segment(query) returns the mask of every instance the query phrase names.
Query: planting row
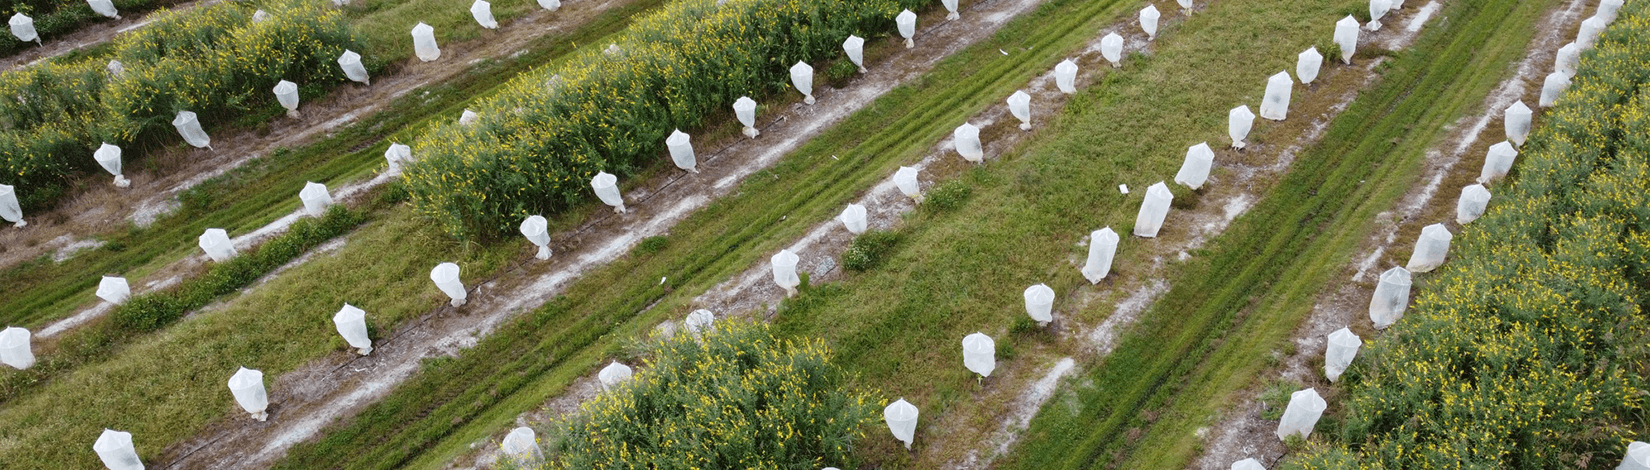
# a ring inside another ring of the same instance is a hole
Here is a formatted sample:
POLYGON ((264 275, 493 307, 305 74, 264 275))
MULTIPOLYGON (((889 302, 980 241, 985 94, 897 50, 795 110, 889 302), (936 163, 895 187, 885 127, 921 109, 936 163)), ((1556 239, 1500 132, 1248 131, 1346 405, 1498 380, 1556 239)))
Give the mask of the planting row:
POLYGON ((121 18, 121 13, 132 14, 183 2, 179 0, 24 0, 12 2, 8 20, 12 41, 0 40, 0 55, 9 55, 52 38, 69 34, 96 21, 121 18))

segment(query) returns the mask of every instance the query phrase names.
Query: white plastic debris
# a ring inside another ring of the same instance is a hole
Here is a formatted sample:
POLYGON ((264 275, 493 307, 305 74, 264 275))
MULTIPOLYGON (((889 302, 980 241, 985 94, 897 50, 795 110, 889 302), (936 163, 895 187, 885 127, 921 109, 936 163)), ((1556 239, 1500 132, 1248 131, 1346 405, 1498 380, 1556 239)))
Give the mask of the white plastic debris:
POLYGON ((1343 327, 1327 336, 1324 368, 1326 377, 1332 382, 1337 382, 1339 378, 1350 365, 1363 343, 1359 337, 1348 329, 1343 327))
POLYGON ((431 271, 430 278, 443 293, 450 297, 450 306, 459 307, 467 303, 467 292, 460 279, 460 267, 453 262, 442 262, 431 271))
POLYGON ((35 363, 35 358, 32 352, 32 335, 29 330, 19 327, 9 327, 0 332, 0 362, 20 370, 27 369, 35 363))
POLYGON ((1582 50, 1582 47, 1572 42, 1560 48, 1555 55, 1554 71, 1573 77, 1577 72, 1577 68, 1582 50))
POLYGON ((1571 84, 1571 80, 1569 76, 1561 72, 1553 72, 1545 78, 1541 94, 1538 102, 1538 106, 1543 107, 1549 107, 1554 105, 1571 84))
POLYGON ((1137 216, 1133 234, 1140 237, 1153 238, 1157 236, 1170 209, 1173 197, 1172 193, 1168 188, 1165 183, 1161 181, 1149 187, 1137 216))
POLYGON ((93 449, 105 466, 111 470, 144 470, 145 466, 141 461, 137 453, 130 433, 105 429, 93 445, 93 449))
POLYGON ((947 20, 953 20, 960 19, 960 15, 958 11, 958 0, 942 0, 943 7, 948 11, 947 20))
POLYGON ((491 3, 484 0, 476 0, 469 9, 473 17, 480 26, 487 29, 496 29, 500 26, 494 18, 491 11, 491 3))
POLYGON ((1087 260, 1081 272, 1092 284, 1096 284, 1105 278, 1110 272, 1120 238, 1118 234, 1108 227, 1091 232, 1087 260))
POLYGON ((312 182, 306 182, 299 195, 304 207, 306 214, 313 217, 321 217, 334 202, 329 193, 328 189, 324 184, 312 182))
POLYGON ((1260 117, 1271 120, 1281 121, 1286 119, 1294 82, 1287 72, 1280 72, 1269 78, 1259 113, 1260 117))
POLYGON ((755 128, 755 118, 757 103, 746 95, 736 100, 733 106, 737 120, 743 125, 743 134, 750 138, 755 138, 760 135, 760 131, 755 128))
POLYGON ((1650 470, 1650 444, 1639 441, 1630 443, 1621 464, 1617 468, 1617 470, 1650 470))
POLYGON ((1254 458, 1248 458, 1233 463, 1230 468, 1232 470, 1266 470, 1264 466, 1254 458))
POLYGON ((1424 227, 1417 241, 1412 255, 1405 268, 1412 272, 1428 272, 1434 270, 1444 262, 1453 236, 1443 224, 1435 224, 1424 227))
POLYGON ((1371 21, 1364 26, 1368 31, 1376 31, 1380 29, 1382 25, 1380 21, 1391 8, 1392 4, 1391 0, 1370 0, 1369 6, 1369 10, 1371 17, 1371 21))
POLYGON ((1142 29, 1148 36, 1148 40, 1156 39, 1155 38, 1161 13, 1154 5, 1149 5, 1140 11, 1138 17, 1139 22, 1142 29))
POLYGON ((548 226, 547 219, 539 215, 534 215, 525 219, 520 226, 520 231, 529 242, 538 247, 535 259, 545 260, 549 259, 552 253, 549 246, 550 238, 548 231, 548 226))
POLYGON ((901 166, 896 172, 893 178, 896 186, 903 194, 912 199, 917 204, 921 204, 923 200, 923 195, 920 191, 918 179, 919 170, 909 167, 901 166))
POLYGON ((617 181, 616 176, 603 172, 599 172, 592 180, 591 184, 595 193, 602 202, 613 207, 615 212, 621 214, 627 212, 619 190, 617 186, 617 181))
POLYGON ((225 230, 216 228, 206 230, 198 239, 198 244, 213 262, 226 262, 238 254, 225 230))
POLYGON ((616 44, 611 43, 603 52, 604 56, 611 57, 617 57, 624 53, 624 49, 616 44))
POLYGON ((1182 166, 1172 180, 1194 190, 1200 189, 1206 182, 1212 168, 1212 164, 1215 154, 1206 142, 1189 147, 1189 148, 1182 166))
POLYGON ((1474 184, 1464 188, 1457 204, 1457 223, 1464 225, 1477 219, 1486 211, 1487 205, 1491 198, 1491 194, 1482 184, 1474 184))
POLYGON ((371 340, 365 318, 365 311, 346 303, 332 318, 336 330, 349 346, 355 348, 359 355, 369 355, 373 349, 371 340))
POLYGON ((700 333, 714 331, 715 316, 711 311, 703 309, 693 311, 687 316, 683 323, 684 327, 692 334, 697 337, 700 333))
POLYGON ((1068 59, 1061 62, 1055 67, 1055 79, 1057 87, 1065 94, 1070 94, 1075 93, 1075 79, 1079 69, 1075 63, 1068 59))
POLYGON ((123 176, 123 172, 122 151, 120 147, 103 142, 100 146, 94 153, 94 160, 103 168, 114 176, 113 184, 117 187, 124 188, 130 186, 130 181, 123 176))
POLYGON ((228 380, 228 386, 236 402, 256 420, 263 421, 267 419, 267 411, 268 400, 267 391, 263 382, 263 372, 242 367, 228 380))
POLYGON ((624 382, 629 380, 633 376, 633 372, 631 368, 614 360, 610 365, 603 368, 598 374, 598 379, 604 391, 611 390, 624 382))
POLYGON ((696 166, 696 156, 689 136, 678 129, 674 131, 666 140, 666 145, 673 162, 677 166, 682 169, 691 173, 698 173, 696 166))
POLYGON ((415 54, 421 61, 426 62, 434 61, 440 58, 441 52, 434 34, 433 27, 424 23, 420 22, 411 29, 411 34, 414 42, 415 54))
POLYGON ((965 160, 974 163, 983 163, 984 152, 982 144, 979 137, 980 132, 979 128, 968 123, 967 122, 955 129, 953 135, 956 150, 965 160))
POLYGON ((1289 402, 1281 418, 1276 434, 1280 440, 1287 440, 1288 436, 1298 434, 1304 439, 1309 437, 1313 429, 1327 407, 1327 403, 1320 397, 1314 389, 1308 388, 1293 393, 1289 402))
POLYGON ((1103 57, 1115 67, 1120 67, 1124 45, 1124 41, 1123 37, 1114 32, 1103 37, 1100 44, 1100 50, 1103 57))
POLYGON ((1296 75, 1302 84, 1311 84, 1318 76, 1324 59, 1314 46, 1299 54, 1296 67, 1296 75))
POLYGON ((20 205, 13 186, 0 184, 0 218, 13 223, 19 228, 27 225, 27 222, 23 220, 20 205))
POLYGON ((128 299, 130 295, 130 287, 128 282, 124 277, 107 276, 103 276, 95 293, 97 297, 112 304, 119 305, 125 303, 128 299))
POLYGON ((773 281, 787 292, 787 297, 794 296, 797 292, 797 288, 800 284, 800 279, 796 269, 800 258, 788 249, 784 249, 770 258, 773 281))
POLYGON ((868 227, 868 216, 867 211, 863 205, 855 204, 849 204, 838 218, 843 224, 848 231, 856 235, 864 233, 868 227))
POLYGON ((1594 17, 1603 19, 1607 23, 1613 22, 1617 17, 1619 8, 1624 4, 1624 0, 1601 0, 1598 6, 1594 17))
POLYGON ((557 11, 561 6, 560 0, 537 0, 537 3, 543 8, 549 11, 557 11))
MULTIPOLYGON (((1608 25, 1608 21, 1595 16, 1583 21, 1579 28, 1575 42, 1585 49, 1592 48, 1605 29, 1608 25)), ((14 22, 14 32, 17 30, 14 22)))
POLYGON ((1182 7, 1182 10, 1185 15, 1190 16, 1192 12, 1194 5, 1194 0, 1177 0, 1178 5, 1182 7))
POLYGON ((544 460, 544 455, 536 440, 536 434, 530 427, 517 427, 509 433, 500 444, 500 449, 505 458, 523 467, 534 465, 544 460))
POLYGON ((405 162, 410 162, 412 158, 410 146, 405 145, 398 143, 392 143, 384 154, 389 167, 389 172, 397 174, 400 170, 400 165, 405 162))
POLYGON ((1506 109, 1504 116, 1504 127, 1506 132, 1507 140, 1516 146, 1522 147, 1531 129, 1533 112, 1520 100, 1506 109))
POLYGON ((1369 316, 1376 329, 1384 329, 1401 319, 1407 307, 1412 283, 1412 273, 1403 267, 1394 267, 1382 273, 1376 288, 1372 296, 1369 308, 1369 316))
POLYGON ((1232 148, 1243 149, 1246 145, 1245 139, 1251 130, 1256 116, 1247 105, 1241 105, 1234 108, 1229 111, 1228 128, 1229 136, 1232 141, 1232 148))
POLYGON ((995 367, 995 347, 994 342, 989 336, 976 332, 965 337, 962 342, 964 363, 965 367, 984 378, 989 377, 995 367))
POLYGON ((1125 195, 1129 194, 1129 189, 1127 185, 1125 184, 1119 184, 1118 188, 1121 194, 1125 195))
POLYGON ((905 39, 906 48, 914 48, 914 43, 913 39, 915 32, 915 28, 917 19, 917 15, 907 8, 895 17, 896 23, 899 34, 905 39))
POLYGON ((909 451, 914 439, 914 433, 919 417, 919 410, 912 404, 901 398, 885 407, 884 414, 885 421, 894 437, 905 444, 905 446, 909 451))
POLYGON ((1030 95, 1021 90, 1016 92, 1007 99, 1007 103, 1011 114, 1021 121, 1020 129, 1025 130, 1031 129, 1030 95))
POLYGON ((119 78, 124 74, 124 66, 119 60, 111 59, 107 65, 106 68, 112 77, 119 78))
POLYGON ((863 52, 865 40, 855 35, 850 35, 844 43, 843 46, 845 52, 850 61, 858 67, 859 72, 863 74, 867 72, 863 62, 863 52))
POLYGON ((260 23, 269 19, 270 14, 264 10, 258 8, 254 13, 251 20, 255 23, 260 23))
POLYGON ((479 114, 469 109, 464 109, 457 123, 463 126, 468 126, 474 123, 479 118, 479 114))
POLYGON ((1024 292, 1025 307, 1029 316, 1041 325, 1046 325, 1052 321, 1052 308, 1056 295, 1052 288, 1043 283, 1028 287, 1024 292))
POLYGON ((12 34, 20 40, 26 42, 34 42, 41 43, 32 19, 20 12, 10 18, 9 23, 12 34))
POLYGON ((120 16, 112 0, 87 0, 89 5, 94 12, 102 16, 119 20, 120 16))
POLYGON ((1485 162, 1481 171, 1481 175, 1478 180, 1479 183, 1487 183, 1503 177, 1509 173, 1518 155, 1517 149, 1509 142, 1504 141, 1491 146, 1486 155, 1485 162))
POLYGON ((196 113, 189 111, 180 111, 176 116, 172 123, 178 132, 188 144, 197 148, 211 148, 210 138, 204 131, 198 120, 196 113))
POLYGON ((1351 64, 1351 59, 1354 55, 1360 34, 1358 20, 1354 17, 1349 15, 1335 23, 1337 24, 1333 34, 1333 42, 1339 46, 1343 62, 1347 64, 1351 64))
POLYGON ((297 85, 292 81, 282 80, 277 83, 273 90, 279 104, 288 110, 289 117, 296 117, 300 114, 297 111, 300 98, 297 85))
POLYGON ((337 61, 345 75, 349 80, 365 84, 370 85, 370 78, 361 61, 361 56, 357 53, 346 49, 340 56, 337 61))
POLYGON ((814 69, 805 62, 799 62, 790 68, 790 75, 794 88, 804 95, 804 104, 815 104, 815 99, 812 94, 813 88, 814 69))

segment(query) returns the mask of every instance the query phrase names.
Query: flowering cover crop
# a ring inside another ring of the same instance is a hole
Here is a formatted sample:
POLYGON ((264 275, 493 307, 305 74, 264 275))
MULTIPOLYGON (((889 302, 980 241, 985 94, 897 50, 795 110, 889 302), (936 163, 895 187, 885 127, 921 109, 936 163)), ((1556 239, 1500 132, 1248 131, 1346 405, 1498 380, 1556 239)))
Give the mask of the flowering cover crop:
POLYGON ((557 426, 547 469, 780 469, 813 470, 827 466, 846 467, 853 440, 863 436, 865 427, 878 423, 877 406, 867 395, 849 390, 843 372, 829 362, 829 353, 818 340, 798 344, 776 338, 766 325, 723 321, 697 341, 684 332, 657 345, 651 360, 630 380, 582 405, 580 413, 557 426))
MULTIPOLYGON (((48 43, 54 39, 71 33, 94 22, 110 20, 93 12, 86 0, 14 0, 7 3, 12 7, 0 11, 0 17, 9 18, 16 13, 23 13, 31 17, 41 41, 48 43)), ((164 6, 181 3, 185 0, 114 0, 112 3, 123 17, 128 18, 135 14, 164 6)), ((24 42, 8 34, 0 33, 4 38, 0 40, 0 55, 9 55, 25 49, 37 47, 34 42, 24 42)))
POLYGON ((901 8, 920 6, 925 0, 728 0, 719 7, 717 0, 683 0, 637 20, 616 43, 620 51, 608 54, 603 47, 590 47, 559 68, 527 72, 475 106, 481 118, 467 127, 453 122, 433 126, 414 143, 415 162, 404 173, 416 207, 457 236, 486 236, 506 233, 527 216, 558 211, 590 197, 589 180, 600 170, 626 177, 661 159, 665 137, 674 129, 698 128, 706 115, 727 109, 742 94, 760 98, 788 88, 788 68, 797 62, 835 57, 849 34, 865 36, 887 30, 901 8))
POLYGON ((1314 448, 1284 467, 1297 469, 1402 468, 1615 468, 1629 442, 1643 439, 1646 360, 1650 358, 1645 307, 1650 305, 1650 132, 1650 13, 1645 2, 1630 2, 1594 51, 1587 52, 1573 87, 1544 117, 1522 154, 1514 183, 1498 191, 1488 213, 1463 231, 1449 265, 1422 286, 1412 312, 1372 343, 1366 361, 1350 370, 1337 442, 1314 448))

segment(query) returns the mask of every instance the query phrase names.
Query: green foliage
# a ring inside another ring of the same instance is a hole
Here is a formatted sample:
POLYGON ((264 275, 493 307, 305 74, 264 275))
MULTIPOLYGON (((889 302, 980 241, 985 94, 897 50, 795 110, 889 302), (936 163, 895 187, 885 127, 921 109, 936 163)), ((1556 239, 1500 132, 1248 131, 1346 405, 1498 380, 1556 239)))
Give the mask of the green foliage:
POLYGON ((954 179, 939 184, 930 189, 924 196, 924 202, 923 207, 932 208, 929 210, 946 211, 951 211, 961 208, 972 194, 972 187, 965 181, 958 179, 954 179))
MULTIPOLYGON (((0 14, 9 19, 14 13, 23 13, 30 16, 42 43, 47 43, 97 22, 114 20, 95 13, 84 0, 13 0, 7 3, 8 8, 0 10, 0 14)), ((184 0, 116 0, 112 2, 120 15, 127 18, 157 8, 182 3, 184 0)), ((0 55, 10 56, 28 48, 39 47, 33 42, 23 42, 8 34, 0 42, 0 55)))
POLYGON ((644 256, 653 254, 661 251, 668 246, 669 240, 668 236, 662 235, 647 237, 640 241, 636 247, 632 251, 633 256, 644 256))
POLYGON ((856 271, 865 271, 875 267, 897 246, 901 238, 899 234, 895 232, 875 229, 870 229, 854 238, 842 256, 842 264, 845 269, 856 271))
POLYGON ((858 75, 858 66, 854 65, 851 61, 844 58, 833 60, 824 70, 825 82, 833 87, 840 88, 844 86, 853 78, 858 75))

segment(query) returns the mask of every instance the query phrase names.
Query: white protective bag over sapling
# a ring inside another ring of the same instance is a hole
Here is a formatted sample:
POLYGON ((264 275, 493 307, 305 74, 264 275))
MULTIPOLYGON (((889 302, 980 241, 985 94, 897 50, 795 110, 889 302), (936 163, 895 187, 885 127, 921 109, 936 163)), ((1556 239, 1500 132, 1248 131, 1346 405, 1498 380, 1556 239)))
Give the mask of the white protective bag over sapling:
POLYGON ((1235 462, 1231 465, 1230 470, 1266 470, 1264 466, 1258 461, 1253 458, 1246 458, 1246 459, 1235 462))
POLYGON ((1508 107, 1504 114, 1504 127, 1508 141, 1517 147, 1522 147, 1531 129, 1533 113, 1521 100, 1508 107))
POLYGON ((124 277, 103 276, 95 293, 97 297, 109 303, 117 305, 124 304, 130 295, 130 289, 128 281, 124 277))
POLYGON ((786 291, 787 297, 794 296, 797 292, 797 288, 800 284, 800 279, 796 269, 799 262, 799 256, 785 248, 770 258, 773 280, 786 291))
POLYGON ((1348 329, 1343 327, 1327 336, 1324 368, 1326 377, 1332 382, 1337 382, 1339 378, 1350 365, 1363 343, 1359 337, 1348 329))
POLYGON ((849 204, 838 218, 843 224, 848 231, 856 235, 864 233, 868 227, 868 215, 867 211, 863 205, 855 204, 849 204))
POLYGON ((32 19, 20 12, 10 18, 9 23, 12 34, 20 40, 26 42, 37 42, 37 44, 41 44, 40 40, 32 19))
POLYGON ((1335 23, 1337 24, 1333 34, 1333 41, 1339 46, 1344 64, 1351 64, 1351 59, 1354 55, 1360 34, 1358 21, 1353 16, 1349 15, 1335 23))
POLYGON ((1327 403, 1320 397, 1314 389, 1309 388, 1294 392, 1281 418, 1276 434, 1280 440, 1287 440, 1288 436, 1298 434, 1304 439, 1308 438, 1327 407, 1327 403))
POLYGON ((1595 16, 1584 20, 1578 29, 1577 38, 1575 42, 1585 49, 1592 48, 1605 29, 1608 25, 1608 21, 1595 16))
POLYGON ((256 420, 263 421, 267 419, 267 412, 268 398, 261 371, 241 367, 228 381, 228 386, 236 402, 256 420))
POLYGON ((0 218, 10 222, 14 223, 16 227, 24 227, 28 223, 22 219, 23 215, 13 186, 0 184, 0 218))
POLYGON ((1458 223, 1464 225, 1477 219, 1486 211, 1487 205, 1491 198, 1491 193, 1481 184, 1475 184, 1463 188, 1462 193, 1458 201, 1456 210, 1458 223))
POLYGON ((106 67, 106 68, 112 77, 117 78, 121 77, 124 73, 124 66, 119 60, 111 59, 106 67))
POLYGON ((602 202, 614 208, 614 212, 622 214, 626 212, 625 206, 619 190, 617 184, 616 176, 603 172, 599 172, 592 180, 591 184, 595 193, 602 202))
POLYGON ((604 391, 610 390, 628 380, 633 376, 633 372, 631 368, 623 364, 613 361, 610 365, 603 368, 598 374, 598 379, 604 391))
POLYGON ((29 330, 19 327, 9 327, 0 331, 0 363, 21 370, 27 369, 35 364, 35 358, 32 352, 32 335, 29 330))
POLYGON ((196 113, 189 111, 180 111, 176 116, 172 123, 178 132, 188 144, 197 148, 211 148, 210 138, 204 131, 199 121, 196 113))
POLYGON ((1412 256, 1407 264, 1406 269, 1412 272, 1429 272, 1441 265, 1445 261, 1451 241, 1453 236, 1443 224, 1433 224, 1423 228, 1415 246, 1412 256))
POLYGON ((673 162, 678 167, 691 173, 698 173, 696 166, 696 156, 689 136, 678 129, 674 131, 666 140, 666 145, 673 162))
POLYGON ((1028 315, 1040 325, 1046 325, 1052 321, 1052 308, 1056 295, 1052 288, 1044 284, 1037 284, 1027 288, 1024 293, 1025 304, 1028 315))
POLYGON ((1280 72, 1268 78, 1268 83, 1265 89, 1265 94, 1259 112, 1260 117, 1271 120, 1281 121, 1286 119, 1292 95, 1292 89, 1294 82, 1287 72, 1280 72))
POLYGON ((953 134, 955 147, 958 153, 967 161, 974 163, 983 163, 984 152, 982 144, 979 139, 980 129, 968 123, 964 124, 955 129, 953 134))
POLYGON ((94 12, 105 17, 117 19, 121 18, 112 0, 87 0, 89 5, 94 12))
POLYGON ((238 255, 227 232, 223 229, 213 228, 206 230, 198 239, 198 244, 210 259, 216 262, 224 262, 238 255))
POLYGON ((913 48, 915 44, 913 40, 917 18, 916 14, 908 9, 906 9, 896 16, 896 25, 899 33, 905 40, 906 49, 913 48))
POLYGON ((546 10, 551 11, 557 11, 561 6, 560 0, 536 0, 540 7, 546 10))
POLYGON ((858 67, 859 73, 866 73, 867 71, 863 62, 864 39, 855 35, 850 35, 843 45, 844 51, 850 61, 858 67))
POLYGON ((1245 139, 1251 130, 1256 116, 1247 105, 1241 105, 1234 108, 1229 111, 1228 128, 1229 136, 1232 141, 1232 148, 1243 149, 1246 145, 1245 139))
POLYGON ((370 78, 364 66, 361 62, 361 56, 357 53, 346 49, 340 56, 337 61, 345 75, 349 80, 365 84, 370 85, 370 78))
POLYGON ((1054 68, 1055 76, 1055 80, 1057 87, 1062 93, 1069 94, 1075 93, 1075 79, 1080 67, 1069 59, 1061 62, 1054 68))
POLYGON ((434 34, 433 27, 424 23, 420 22, 412 28, 410 33, 413 38, 415 54, 421 61, 426 62, 434 61, 440 58, 441 52, 434 34))
POLYGON ((1296 76, 1302 84, 1311 84, 1319 75, 1324 58, 1317 50, 1314 46, 1299 54, 1296 67, 1296 76))
POLYGON ((1194 5, 1193 0, 1177 0, 1178 5, 1182 7, 1183 13, 1187 16, 1191 16, 1194 5))
POLYGON ((1628 445, 1626 453, 1621 463, 1616 470, 1650 470, 1650 443, 1646 443, 1641 441, 1634 441, 1628 445))
POLYGON ((93 450, 105 466, 110 470, 144 470, 145 468, 137 453, 130 433, 105 429, 93 445, 93 450))
POLYGON ((901 166, 896 172, 893 178, 895 185, 903 194, 912 199, 917 205, 923 202, 923 196, 920 191, 918 179, 918 170, 914 168, 910 167, 901 166))
POLYGON ((1108 227, 1091 232, 1087 260, 1081 272, 1092 284, 1096 284, 1105 278, 1110 272, 1120 238, 1118 234, 1108 227))
POLYGON ((1560 48, 1555 55, 1554 71, 1562 73, 1572 77, 1575 75, 1582 49, 1578 44, 1572 42, 1560 48))
POLYGON ((683 323, 684 327, 693 335, 697 337, 704 332, 714 331, 715 316, 711 311, 702 309, 689 313, 683 323))
POLYGON ((1369 31, 1378 31, 1382 26, 1380 21, 1392 7, 1392 0, 1370 0, 1369 6, 1369 10, 1371 17, 1371 21, 1364 26, 1369 31))
POLYGON ((457 123, 464 126, 469 126, 479 118, 479 114, 469 109, 464 109, 457 123))
POLYGON ((1021 121, 1020 129, 1025 130, 1031 129, 1030 96, 1023 91, 1017 91, 1007 99, 1008 107, 1012 115, 1021 121))
POLYGON ((1174 177, 1174 181, 1194 190, 1200 189, 1205 184, 1210 173, 1215 154, 1205 141, 1189 148, 1182 166, 1174 177))
POLYGON ((1115 67, 1120 67, 1124 45, 1124 38, 1115 32, 1109 34, 1102 38, 1100 45, 1100 50, 1103 57, 1115 67))
POLYGON ((1139 22, 1142 29, 1148 36, 1148 41, 1155 39, 1156 34, 1161 13, 1154 5, 1149 5, 1139 12, 1139 22))
POLYGON ((281 79, 273 89, 275 95, 279 104, 288 110, 287 114, 291 117, 299 117, 297 109, 300 98, 297 85, 293 82, 281 79))
POLYGON ((544 461, 544 455, 536 440, 536 434, 530 427, 516 427, 503 440, 500 445, 500 450, 508 460, 522 466, 530 466, 544 461))
POLYGON ((1603 19, 1607 23, 1613 22, 1617 17, 1619 8, 1624 4, 1624 0, 1601 0, 1595 13, 1594 17, 1603 19))
POLYGON ((430 278, 443 293, 450 297, 450 306, 459 307, 467 303, 467 292, 460 279, 460 267, 453 262, 443 262, 431 270, 430 278))
POLYGON ((1518 155, 1517 149, 1508 141, 1495 144, 1488 149, 1478 182, 1487 183, 1506 176, 1514 164, 1518 155))
POLYGON ((914 433, 919 417, 919 410, 912 404, 901 398, 895 402, 888 405, 884 411, 885 422, 896 439, 904 443, 905 447, 909 450, 914 440, 914 433))
POLYGON ((485 0, 476 0, 469 9, 473 17, 480 26, 487 29, 496 29, 500 26, 494 18, 491 11, 491 4, 485 0))
POLYGON ((810 105, 815 103, 815 99, 812 94, 813 88, 814 69, 805 62, 799 62, 790 68, 790 75, 793 85, 798 91, 804 95, 804 103, 810 105))
POLYGON ((1554 105, 1571 84, 1570 76, 1560 72, 1553 72, 1546 77, 1544 81, 1542 91, 1539 98, 1538 106, 1543 107, 1550 107, 1554 105))
POLYGON ((527 240, 538 248, 534 258, 544 260, 549 259, 552 253, 548 245, 550 241, 547 219, 539 215, 534 215, 525 219, 520 226, 520 231, 527 240))
POLYGON ((306 214, 313 217, 321 217, 334 202, 329 193, 328 189, 324 184, 312 182, 306 182, 306 184, 300 192, 300 198, 304 206, 306 214))
POLYGON ((113 184, 117 187, 124 188, 130 186, 130 181, 123 176, 123 171, 122 152, 121 148, 104 142, 94 153, 94 160, 103 168, 114 176, 113 184))
POLYGON ((269 19, 270 14, 264 10, 260 9, 256 9, 252 17, 252 21, 255 23, 260 23, 269 19))
POLYGON ((1161 228, 1172 203, 1173 195, 1164 182, 1160 181, 1148 188, 1143 202, 1138 214, 1133 233, 1137 236, 1149 238, 1156 237, 1161 228))
POLYGON ((757 103, 746 95, 736 100, 733 106, 737 120, 743 125, 743 134, 750 138, 755 138, 760 135, 760 131, 754 127, 756 123, 755 119, 757 103))
POLYGON ((965 336, 962 342, 963 355, 965 367, 984 378, 989 376, 995 368, 995 342, 988 336, 976 331, 976 333, 965 336))
POLYGON ((346 304, 332 318, 335 328, 342 338, 361 355, 369 355, 373 349, 367 325, 365 319, 365 313, 362 309, 346 304))
POLYGON ((400 173, 400 165, 404 162, 410 162, 412 158, 410 146, 398 143, 392 143, 386 151, 385 156, 388 166, 388 172, 393 173, 400 173))
POLYGON ((1376 288, 1372 296, 1369 308, 1369 316, 1376 329, 1384 329, 1402 318, 1409 301, 1412 278, 1411 272, 1402 267, 1394 267, 1382 273, 1376 288))
POLYGON ((958 11, 959 5, 958 6, 959 0, 942 0, 942 5, 948 12, 946 19, 949 20, 953 20, 960 19, 960 15, 958 11))

